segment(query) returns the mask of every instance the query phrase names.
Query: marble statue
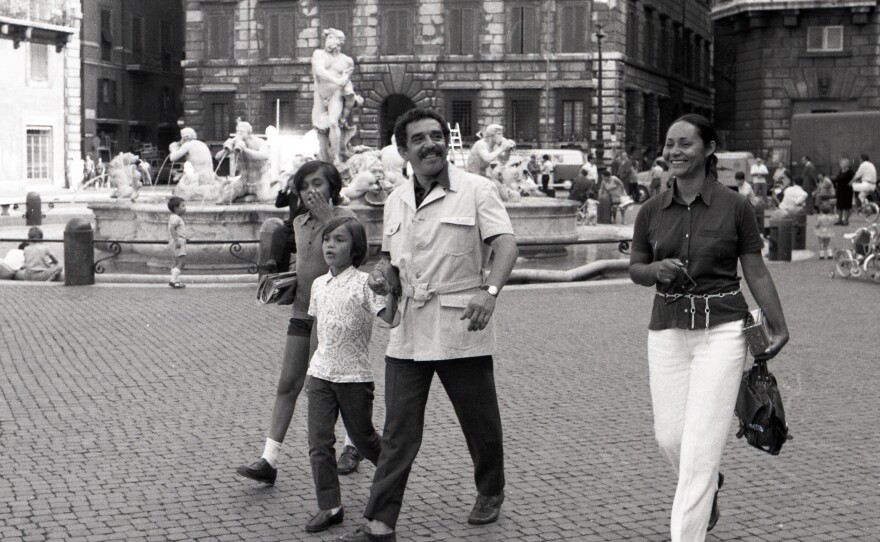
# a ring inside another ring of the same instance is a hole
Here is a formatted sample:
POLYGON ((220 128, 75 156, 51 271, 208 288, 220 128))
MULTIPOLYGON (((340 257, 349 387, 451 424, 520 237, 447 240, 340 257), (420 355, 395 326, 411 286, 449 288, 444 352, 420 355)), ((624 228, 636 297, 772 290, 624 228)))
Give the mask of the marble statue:
POLYGON ((350 78, 354 70, 354 60, 340 51, 345 41, 345 34, 337 29, 329 28, 323 31, 324 47, 314 51, 311 61, 315 85, 312 124, 318 130, 321 143, 319 156, 321 160, 328 161, 339 167, 349 155, 348 144, 358 129, 347 122, 352 110, 363 103, 363 98, 355 93, 350 78))
POLYGON ((515 145, 515 141, 503 138, 503 127, 497 124, 491 124, 482 131, 482 135, 480 139, 474 143, 470 150, 468 161, 466 167, 467 171, 478 175, 487 176, 487 169, 493 161, 497 161, 502 164, 507 162, 511 152, 515 145))
POLYGON ((181 130, 181 143, 173 142, 169 147, 170 153, 168 158, 172 163, 185 158, 183 175, 179 179, 172 193, 185 199, 200 198, 214 201, 220 197, 220 182, 214 174, 212 158, 210 150, 204 142, 198 140, 196 131, 188 127, 181 130))
POLYGON ((129 152, 125 154, 121 152, 107 164, 107 176, 110 184, 114 189, 111 198, 130 198, 131 202, 135 202, 139 195, 139 190, 143 185, 145 180, 150 182, 150 169, 149 164, 140 160, 138 156, 129 152))
POLYGON ((228 204, 239 201, 247 203, 256 201, 263 202, 274 201, 275 196, 272 192, 271 185, 269 161, 270 155, 268 144, 261 139, 253 135, 253 129, 249 122, 239 121, 236 126, 236 135, 224 142, 223 147, 214 157, 219 161, 228 155, 230 159, 230 176, 220 183, 220 196, 216 203, 228 204))

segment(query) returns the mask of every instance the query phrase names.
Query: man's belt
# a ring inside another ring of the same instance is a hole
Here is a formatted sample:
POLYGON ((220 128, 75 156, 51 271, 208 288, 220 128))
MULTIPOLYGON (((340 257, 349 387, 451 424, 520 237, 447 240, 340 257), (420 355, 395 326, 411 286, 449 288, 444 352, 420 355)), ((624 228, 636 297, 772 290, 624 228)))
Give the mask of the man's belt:
POLYGON ((425 283, 405 284, 402 288, 402 295, 404 302, 400 312, 403 313, 410 302, 417 308, 421 307, 435 295, 439 295, 459 292, 479 287, 482 283, 482 277, 479 275, 460 280, 436 284, 425 283))

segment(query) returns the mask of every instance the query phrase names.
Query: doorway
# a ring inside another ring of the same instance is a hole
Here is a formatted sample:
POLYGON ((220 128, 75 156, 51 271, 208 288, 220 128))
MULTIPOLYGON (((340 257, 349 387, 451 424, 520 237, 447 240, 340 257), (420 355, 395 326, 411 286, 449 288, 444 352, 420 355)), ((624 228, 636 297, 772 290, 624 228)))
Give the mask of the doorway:
POLYGON ((379 149, 390 144, 394 129, 395 123, 398 117, 410 109, 415 107, 414 103, 408 96, 401 94, 392 94, 385 98, 380 105, 379 114, 379 149))

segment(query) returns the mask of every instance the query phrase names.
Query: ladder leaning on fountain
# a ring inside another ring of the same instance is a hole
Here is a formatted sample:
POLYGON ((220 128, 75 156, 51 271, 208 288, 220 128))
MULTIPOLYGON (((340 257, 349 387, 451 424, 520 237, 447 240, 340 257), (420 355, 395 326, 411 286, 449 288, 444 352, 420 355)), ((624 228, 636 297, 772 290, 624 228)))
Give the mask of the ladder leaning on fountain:
POLYGON ((450 146, 451 154, 457 165, 462 168, 466 167, 461 134, 459 123, 456 123, 454 129, 451 124, 448 124, 450 131, 450 146))

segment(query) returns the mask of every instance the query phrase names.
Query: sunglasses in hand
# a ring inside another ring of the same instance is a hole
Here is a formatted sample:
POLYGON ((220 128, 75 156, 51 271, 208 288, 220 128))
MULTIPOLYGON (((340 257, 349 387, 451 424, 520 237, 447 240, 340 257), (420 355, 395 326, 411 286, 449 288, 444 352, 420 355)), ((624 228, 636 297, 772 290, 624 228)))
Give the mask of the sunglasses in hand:
POLYGON ((666 305, 672 304, 682 298, 680 297, 671 297, 674 296, 681 296, 691 292, 696 288, 697 284, 689 274, 684 266, 679 266, 679 272, 676 279, 672 282, 664 293, 668 296, 665 301, 666 305))

